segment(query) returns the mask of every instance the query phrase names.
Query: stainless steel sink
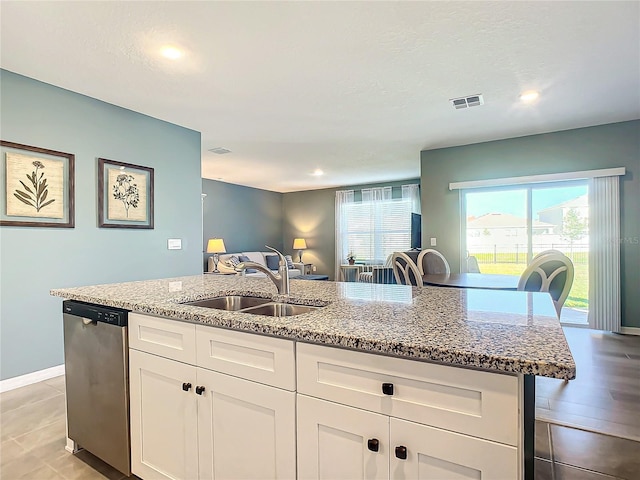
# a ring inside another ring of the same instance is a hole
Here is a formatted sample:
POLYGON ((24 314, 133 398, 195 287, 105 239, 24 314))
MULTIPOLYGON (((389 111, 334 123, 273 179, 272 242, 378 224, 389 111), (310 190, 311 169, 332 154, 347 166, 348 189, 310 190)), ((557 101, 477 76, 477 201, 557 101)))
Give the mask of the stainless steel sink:
POLYGON ((229 296, 223 296, 191 302, 186 302, 185 305, 190 305, 229 311, 239 311, 245 313, 277 317, 298 315, 311 312, 320 307, 295 304, 275 302, 270 299, 250 296, 231 295, 229 296))
POLYGON ((284 303, 269 303, 259 306, 250 308, 243 310, 243 313, 248 313, 252 314, 278 317, 298 315, 311 312, 317 309, 318 307, 303 305, 284 303))
POLYGON ((188 305, 198 306, 230 311, 238 311, 246 308, 253 307, 267 303, 272 302, 272 299, 248 296, 233 295, 231 296, 224 296, 186 303, 188 305))

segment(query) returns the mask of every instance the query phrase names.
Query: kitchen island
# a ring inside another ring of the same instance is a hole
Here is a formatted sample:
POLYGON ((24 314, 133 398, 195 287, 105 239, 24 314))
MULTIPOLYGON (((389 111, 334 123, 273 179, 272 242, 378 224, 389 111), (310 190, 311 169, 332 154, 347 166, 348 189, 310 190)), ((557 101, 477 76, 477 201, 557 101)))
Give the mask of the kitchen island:
MULTIPOLYGON (((183 364, 193 370, 193 382, 175 382, 203 387, 195 397, 202 403, 209 393, 209 404, 197 404, 193 425, 195 460, 178 445, 173 450, 186 477, 238 476, 238 470, 255 476, 257 471, 243 470, 250 461, 233 447, 217 452, 220 444, 236 445, 244 440, 230 435, 224 442, 214 443, 215 431, 259 429, 260 420, 244 411, 236 416, 239 424, 229 423, 242 399, 214 389, 213 385, 227 385, 229 390, 248 392, 246 398, 272 398, 273 407, 260 405, 273 414, 274 423, 285 418, 273 439, 244 438, 245 446, 267 443, 250 454, 274 468, 261 467, 262 477, 324 478, 359 475, 368 478, 415 478, 424 470, 430 474, 455 471, 464 478, 480 474, 487 478, 533 478, 534 375, 570 380, 575 377, 575 365, 548 294, 368 284, 300 281, 292 279, 290 297, 278 295, 269 279, 204 275, 188 277, 52 290, 52 296, 130 310, 131 386, 132 446, 146 437, 134 420, 144 408, 140 406, 141 370, 138 357, 146 365, 162 365, 161 372, 183 364), (297 316, 275 317, 200 307, 183 303, 225 295, 255 296, 321 308, 297 316), (159 331, 166 326, 181 326, 194 333, 193 355, 180 358, 144 346, 140 331, 159 331), (265 377, 264 372, 276 369, 262 365, 283 358, 281 371, 265 377), (258 352, 260 344, 278 343, 270 353, 258 352), (254 359, 241 368, 236 365, 255 354, 254 359), (214 460, 233 457, 232 464, 214 460), (201 422, 210 423, 206 435, 201 422), (226 407, 224 399, 235 398, 226 407), (405 439, 416 438, 413 446, 405 439), (353 462, 341 457, 348 453, 353 462), (204 387, 206 377, 212 386, 204 387)), ((274 424, 267 424, 263 431, 271 431, 274 424)), ((172 413, 160 411, 158 418, 172 413)), ((145 471, 133 471, 144 478, 145 471)))

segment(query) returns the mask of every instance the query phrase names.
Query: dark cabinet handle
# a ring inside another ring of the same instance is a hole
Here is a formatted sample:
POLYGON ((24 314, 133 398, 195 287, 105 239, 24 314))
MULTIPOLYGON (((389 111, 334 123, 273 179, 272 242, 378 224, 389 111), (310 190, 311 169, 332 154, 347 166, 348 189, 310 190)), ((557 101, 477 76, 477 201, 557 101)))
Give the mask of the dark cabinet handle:
POLYGON ((205 390, 205 387, 203 386, 196 386, 195 392, 199 395, 202 395, 205 390))
POLYGON ((182 389, 185 391, 189 391, 193 384, 189 383, 186 382, 182 384, 182 389))
POLYGON ((399 459, 406 460, 407 458, 407 448, 404 446, 397 446, 395 449, 395 456, 399 459))
POLYGON ((388 395, 393 395, 394 393, 394 385, 391 383, 383 383, 382 386, 382 390, 383 394, 388 395))
POLYGON ((379 440, 374 438, 370 439, 369 438, 367 445, 369 450, 374 452, 378 452, 379 450, 379 440))

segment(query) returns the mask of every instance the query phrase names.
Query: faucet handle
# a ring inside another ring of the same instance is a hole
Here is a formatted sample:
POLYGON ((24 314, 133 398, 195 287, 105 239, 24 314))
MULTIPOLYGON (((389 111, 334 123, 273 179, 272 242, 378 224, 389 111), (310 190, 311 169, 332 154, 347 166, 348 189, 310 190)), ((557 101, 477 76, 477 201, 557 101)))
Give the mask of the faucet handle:
POLYGON ((279 264, 279 265, 283 266, 282 265, 286 266, 287 264, 285 256, 279 251, 276 249, 267 245, 264 246, 276 253, 280 257, 279 264))

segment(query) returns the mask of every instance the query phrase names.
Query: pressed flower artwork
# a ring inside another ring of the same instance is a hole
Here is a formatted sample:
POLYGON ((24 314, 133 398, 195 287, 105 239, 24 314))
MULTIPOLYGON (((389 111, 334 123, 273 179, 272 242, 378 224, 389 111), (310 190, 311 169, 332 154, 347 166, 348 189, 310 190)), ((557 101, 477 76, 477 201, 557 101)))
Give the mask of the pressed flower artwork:
POLYGON ((7 185, 6 196, 6 216, 12 216, 60 219, 64 217, 64 161, 48 159, 16 153, 6 152, 7 185))
POLYGON ((146 203, 147 199, 146 176, 143 174, 132 173, 118 168, 107 168, 108 176, 108 180, 107 195, 109 196, 107 218, 111 220, 147 221, 147 212, 146 203))
POLYGON ((98 163, 98 197, 99 227, 104 228, 140 228, 153 229, 153 214, 154 172, 153 168, 99 158, 98 163))

